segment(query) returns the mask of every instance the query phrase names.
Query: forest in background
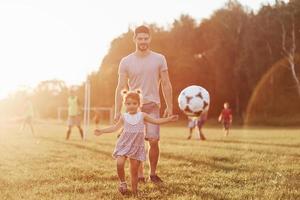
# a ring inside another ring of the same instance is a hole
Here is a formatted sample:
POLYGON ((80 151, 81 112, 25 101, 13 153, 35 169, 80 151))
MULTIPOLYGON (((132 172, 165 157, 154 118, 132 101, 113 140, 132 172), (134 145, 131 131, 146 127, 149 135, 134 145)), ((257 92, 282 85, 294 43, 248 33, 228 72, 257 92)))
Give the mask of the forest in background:
MULTIPOLYGON (((170 79, 173 87, 174 103, 174 112, 182 114, 177 106, 177 97, 181 90, 190 85, 199 85, 207 89, 211 96, 211 103, 209 117, 216 118, 222 108, 224 101, 229 102, 234 112, 234 117, 237 123, 256 124, 291 125, 299 124, 300 120, 300 58, 299 54, 300 40, 300 0, 291 0, 287 3, 278 0, 274 5, 264 5, 255 13, 242 6, 238 1, 231 0, 222 8, 217 10, 209 17, 198 22, 190 16, 183 14, 168 27, 161 27, 155 24, 148 24, 151 29, 152 38, 151 49, 166 56, 169 69, 170 79)), ((121 58, 134 51, 133 34, 132 28, 128 28, 127 32, 122 34, 111 42, 110 48, 100 65, 98 70, 88 75, 91 85, 91 106, 113 106, 115 89, 117 84, 118 66, 121 58)), ((21 111, 20 107, 25 98, 30 97, 40 118, 56 118, 58 106, 66 106, 68 93, 68 88, 63 80, 45 80, 29 93, 25 90, 21 90, 0 101, 1 116, 18 115, 21 111)), ((77 91, 82 103, 84 94, 84 83, 77 88, 77 91)))

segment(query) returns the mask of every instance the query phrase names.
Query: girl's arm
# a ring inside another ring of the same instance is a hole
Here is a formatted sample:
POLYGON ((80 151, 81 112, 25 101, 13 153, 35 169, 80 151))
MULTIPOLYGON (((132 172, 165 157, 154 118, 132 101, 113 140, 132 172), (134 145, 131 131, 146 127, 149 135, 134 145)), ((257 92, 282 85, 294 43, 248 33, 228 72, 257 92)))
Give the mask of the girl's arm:
POLYGON ((178 120, 178 115, 172 115, 166 118, 157 118, 159 119, 154 118, 149 115, 145 113, 143 113, 144 119, 147 122, 155 124, 161 124, 169 122, 176 121, 178 120))
POLYGON ((123 119, 124 118, 120 117, 117 123, 109 127, 101 129, 96 129, 94 132, 94 134, 98 136, 106 133, 110 133, 114 132, 118 130, 122 127, 123 123, 123 119))

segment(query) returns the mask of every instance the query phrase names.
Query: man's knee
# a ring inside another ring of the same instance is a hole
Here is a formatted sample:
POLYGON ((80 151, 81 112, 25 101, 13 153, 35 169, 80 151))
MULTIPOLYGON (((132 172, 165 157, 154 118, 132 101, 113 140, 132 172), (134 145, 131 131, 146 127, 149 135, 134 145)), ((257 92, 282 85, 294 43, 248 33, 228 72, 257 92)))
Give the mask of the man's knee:
POLYGON ((148 140, 149 142, 150 148, 153 148, 158 147, 159 140, 157 139, 150 139, 148 140))

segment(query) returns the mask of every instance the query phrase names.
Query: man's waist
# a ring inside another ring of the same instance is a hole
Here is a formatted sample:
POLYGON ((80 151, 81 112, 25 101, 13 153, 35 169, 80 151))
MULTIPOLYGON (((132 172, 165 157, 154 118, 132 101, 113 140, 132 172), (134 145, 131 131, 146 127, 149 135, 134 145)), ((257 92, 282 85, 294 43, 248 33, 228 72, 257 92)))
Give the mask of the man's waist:
POLYGON ((155 103, 152 101, 147 99, 143 99, 143 104, 155 103))
POLYGON ((142 105, 145 106, 143 105, 155 104, 159 106, 160 108, 160 102, 156 102, 152 100, 144 99, 143 100, 142 105))
POLYGON ((147 95, 142 93, 142 100, 143 104, 146 103, 152 102, 156 103, 160 103, 160 96, 154 95, 147 95))

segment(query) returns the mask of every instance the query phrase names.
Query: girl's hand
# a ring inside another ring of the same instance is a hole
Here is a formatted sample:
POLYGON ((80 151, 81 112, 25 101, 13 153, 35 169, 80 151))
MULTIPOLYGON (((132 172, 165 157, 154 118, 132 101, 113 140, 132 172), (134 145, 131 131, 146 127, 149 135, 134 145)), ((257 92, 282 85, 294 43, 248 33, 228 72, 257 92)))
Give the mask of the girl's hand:
POLYGON ((99 129, 95 129, 94 132, 95 135, 98 136, 102 135, 104 133, 99 129))
POLYGON ((179 116, 177 115, 172 115, 169 117, 171 122, 172 120, 173 122, 178 120, 179 118, 179 116))

